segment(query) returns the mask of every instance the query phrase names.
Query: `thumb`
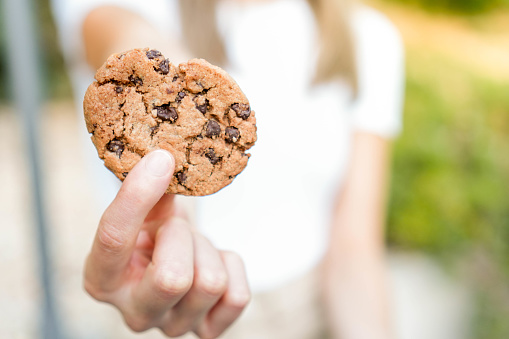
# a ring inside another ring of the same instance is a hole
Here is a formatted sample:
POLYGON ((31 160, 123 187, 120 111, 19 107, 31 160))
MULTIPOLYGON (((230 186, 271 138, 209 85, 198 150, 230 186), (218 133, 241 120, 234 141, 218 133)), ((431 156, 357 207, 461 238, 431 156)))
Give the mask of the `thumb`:
POLYGON ((100 236, 102 224, 104 228, 113 227, 113 230, 103 230, 110 234, 114 234, 121 239, 116 239, 118 243, 126 244, 129 251, 129 246, 134 244, 144 220, 151 210, 164 194, 173 175, 175 161, 172 155, 168 152, 164 150, 157 150, 150 153, 140 160, 127 176, 122 185, 116 197, 108 207, 104 213, 98 231, 100 236))
POLYGON ((119 191, 115 200, 120 200, 123 204, 127 204, 130 209, 136 212, 137 216, 141 214, 145 217, 153 206, 157 203, 166 190, 173 175, 175 163, 174 157, 168 151, 162 150, 155 150, 143 157, 129 173, 123 183, 119 191))
POLYGON ((130 171, 117 195, 102 216, 87 264, 88 277, 95 277, 95 283, 104 286, 115 282, 128 263, 135 246, 139 232, 147 215, 165 192, 173 174, 175 161, 173 157, 168 151, 158 150, 148 154, 130 171))

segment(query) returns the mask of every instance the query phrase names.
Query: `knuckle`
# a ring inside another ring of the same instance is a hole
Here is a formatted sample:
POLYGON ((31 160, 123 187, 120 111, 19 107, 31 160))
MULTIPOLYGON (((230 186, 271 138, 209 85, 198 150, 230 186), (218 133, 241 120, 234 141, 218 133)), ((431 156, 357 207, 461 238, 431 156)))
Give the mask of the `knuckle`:
POLYGON ((133 331, 137 333, 140 333, 145 331, 151 328, 152 327, 149 321, 146 319, 142 317, 138 316, 130 316, 124 315, 124 320, 127 326, 133 331))
POLYGON ((93 298, 97 300, 101 300, 100 299, 101 294, 96 287, 87 281, 85 279, 83 286, 86 292, 93 298))
POLYGON ((200 339, 214 339, 218 337, 220 335, 217 335, 213 333, 209 333, 205 332, 206 333, 201 333, 197 334, 200 339))
POLYGON ((243 260, 241 256, 235 252, 227 251, 223 251, 222 253, 223 259, 225 263, 228 267, 233 268, 237 271, 241 271, 245 273, 245 268, 243 260))
POLYGON ((201 339, 214 339, 218 337, 222 333, 218 333, 208 330, 203 330, 195 332, 197 336, 201 339))
POLYGON ((98 232, 97 239, 99 246, 104 250, 110 253, 114 254, 118 254, 122 252, 125 248, 125 244, 121 235, 120 231, 117 230, 115 226, 114 226, 109 223, 103 221, 102 226, 98 232))
POLYGON ((156 271, 154 284, 156 289, 160 294, 170 296, 177 296, 182 295, 188 292, 191 288, 193 279, 191 275, 183 274, 177 274, 171 271, 156 271))
POLYGON ((178 328, 174 326, 168 326, 164 328, 161 328, 162 332, 167 336, 172 338, 177 337, 179 337, 189 332, 191 330, 189 329, 178 328))
POLYGON ((248 291, 244 291, 246 292, 242 292, 228 293, 225 297, 225 303, 229 306, 235 309, 241 310, 245 308, 249 303, 251 299, 251 293, 248 291))
POLYGON ((105 302, 107 299, 106 295, 102 289, 85 278, 83 282, 83 287, 88 294, 93 298, 99 301, 105 302))
MULTIPOLYGON (((122 205, 125 209, 127 207, 138 206, 145 206, 147 203, 147 198, 153 195, 153 190, 150 185, 147 185, 142 182, 134 180, 129 182, 125 181, 123 185, 121 186, 119 194, 121 195, 122 205)), ((123 211, 130 214, 129 207, 123 211)))
POLYGON ((217 296, 222 295, 227 290, 228 282, 228 278, 225 272, 202 272, 197 278, 195 282, 196 289, 201 292, 208 295, 217 296))
POLYGON ((243 261, 240 255, 235 252, 231 251, 223 251, 222 253, 226 260, 243 263, 243 261))
POLYGON ((146 197, 150 194, 151 190, 149 186, 136 184, 131 183, 131 185, 122 185, 124 195, 123 193, 124 204, 127 206, 135 206, 144 205, 146 202, 146 197))
POLYGON ((213 339, 217 338, 224 332, 226 328, 222 326, 218 327, 214 326, 210 323, 204 322, 197 327, 194 332, 200 339, 213 339))

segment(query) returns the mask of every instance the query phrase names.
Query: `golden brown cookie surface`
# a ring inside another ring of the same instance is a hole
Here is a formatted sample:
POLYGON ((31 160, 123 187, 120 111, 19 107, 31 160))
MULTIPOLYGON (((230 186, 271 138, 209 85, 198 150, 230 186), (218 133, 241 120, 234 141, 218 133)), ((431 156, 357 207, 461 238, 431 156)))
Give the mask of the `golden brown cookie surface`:
POLYGON ((225 71, 200 59, 194 59, 175 67, 158 51, 146 49, 137 49, 111 56, 95 75, 96 81, 89 86, 84 101, 84 111, 87 128, 96 147, 100 158, 104 160, 106 167, 122 180, 143 156, 155 149, 166 149, 175 156, 175 174, 166 192, 198 196, 212 194, 230 183, 246 166, 250 155, 245 153, 256 141, 256 119, 247 99, 236 83, 225 71))

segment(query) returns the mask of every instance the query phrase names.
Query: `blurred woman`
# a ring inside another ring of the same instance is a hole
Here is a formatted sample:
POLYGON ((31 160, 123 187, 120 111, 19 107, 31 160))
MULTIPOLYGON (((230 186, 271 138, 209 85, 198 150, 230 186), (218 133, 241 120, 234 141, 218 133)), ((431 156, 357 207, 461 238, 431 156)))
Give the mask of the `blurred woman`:
MULTIPOLYGON (((92 297, 115 305, 122 313, 128 326, 139 332, 156 326, 170 337, 192 332, 203 338, 212 338, 224 333, 224 338, 310 338, 372 339, 393 337, 385 280, 384 239, 385 200, 389 173, 390 140, 400 132, 403 89, 403 54, 399 35, 386 18, 373 10, 347 0, 53 0, 53 7, 77 100, 81 101, 87 86, 93 81, 93 73, 111 54, 138 47, 150 47, 159 50, 175 64, 193 57, 202 57, 228 71, 243 89, 257 115, 258 140, 246 169, 231 185, 214 195, 196 199, 195 216, 186 215, 178 206, 186 200, 163 195, 164 188, 173 174, 171 155, 158 150, 146 156, 124 182, 122 188, 103 215, 87 264, 85 286, 92 297), (159 236, 152 235, 146 262, 136 267, 136 277, 131 272, 148 225, 156 222, 159 236), (147 171, 150 162, 165 170, 157 178, 147 171), (133 200, 146 202, 141 206, 132 205, 133 200), (254 298, 244 311, 251 294, 254 298)), ((98 175, 105 176, 103 167, 98 175)))

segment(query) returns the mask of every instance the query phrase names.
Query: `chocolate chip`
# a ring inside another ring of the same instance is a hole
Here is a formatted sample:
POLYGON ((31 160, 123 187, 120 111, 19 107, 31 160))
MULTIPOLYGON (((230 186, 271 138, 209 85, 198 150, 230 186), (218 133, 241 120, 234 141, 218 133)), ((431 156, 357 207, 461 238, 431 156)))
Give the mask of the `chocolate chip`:
POLYGON ((232 143, 233 143, 237 142, 240 136, 240 133, 238 129, 230 126, 225 129, 225 133, 226 141, 232 143))
POLYGON ((205 99, 205 103, 200 105, 195 105, 198 110, 203 114, 206 114, 209 102, 208 99, 205 99))
POLYGON ((181 171, 181 172, 176 173, 176 176, 179 183, 183 185, 187 179, 187 174, 185 172, 181 171))
POLYGON ((136 85, 141 85, 139 86, 143 85, 143 81, 141 78, 137 77, 133 76, 135 75, 130 75, 129 77, 129 81, 130 81, 136 85))
POLYGON ((117 86, 115 89, 116 93, 120 94, 121 93, 123 92, 123 88, 121 86, 117 86))
POLYGON ((175 82, 178 78, 178 76, 174 76, 172 80, 172 82, 175 82))
POLYGON ((249 105, 240 103, 236 103, 231 106, 231 108, 236 112, 237 116, 238 116, 245 120, 250 116, 251 110, 249 105))
POLYGON ((159 57, 162 56, 162 53, 156 50, 148 50, 150 51, 146 52, 146 56, 150 59, 154 59, 159 57))
POLYGON ((128 172, 123 172, 122 175, 125 179, 126 178, 128 174, 128 172))
POLYGON ((218 122, 213 120, 209 120, 206 127, 206 131, 205 135, 210 138, 217 137, 221 132, 221 128, 218 122))
POLYGON ((179 92, 176 98, 176 102, 179 103, 180 103, 182 99, 186 96, 186 93, 182 91, 180 92, 179 92))
POLYGON ((159 125, 151 127, 150 128, 151 136, 153 136, 155 134, 159 127, 159 125))
POLYGON ((108 151, 116 153, 119 157, 123 152, 125 147, 123 142, 117 139, 113 139, 106 146, 108 151))
POLYGON ((205 152, 205 158, 206 156, 213 165, 214 165, 218 163, 221 159, 222 158, 217 157, 216 153, 215 153, 214 149, 210 148, 205 152))
POLYGON ((155 107, 157 111, 157 117, 164 121, 170 121, 171 123, 175 122, 178 118, 178 114, 175 108, 167 105, 163 106, 161 106, 155 107))
POLYGON ((168 74, 169 72, 169 61, 168 59, 164 59, 159 65, 158 71, 163 74, 168 74))

